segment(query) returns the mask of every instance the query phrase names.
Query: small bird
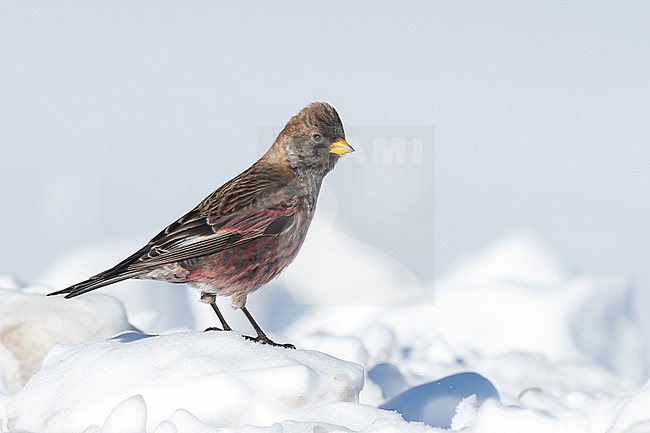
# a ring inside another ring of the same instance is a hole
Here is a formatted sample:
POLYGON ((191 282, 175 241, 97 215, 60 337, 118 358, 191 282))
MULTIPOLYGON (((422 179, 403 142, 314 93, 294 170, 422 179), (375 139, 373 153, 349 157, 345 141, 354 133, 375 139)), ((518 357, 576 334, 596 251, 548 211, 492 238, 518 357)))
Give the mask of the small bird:
POLYGON ((248 295, 277 277, 295 258, 304 240, 314 214, 316 203, 323 179, 335 166, 342 155, 355 151, 346 141, 342 123, 336 110, 328 103, 313 102, 291 118, 268 151, 249 168, 220 187, 189 212, 171 224, 150 240, 144 247, 113 267, 97 274, 84 281, 48 295, 66 294, 65 298, 71 298, 117 282, 129 279, 148 279, 187 284, 201 290, 201 301, 211 305, 223 328, 208 328, 208 330, 232 331, 216 304, 216 296, 231 296, 233 309, 241 309, 257 333, 256 337, 245 336, 250 340, 275 346, 295 348, 292 344, 278 344, 268 338, 245 306, 248 295))

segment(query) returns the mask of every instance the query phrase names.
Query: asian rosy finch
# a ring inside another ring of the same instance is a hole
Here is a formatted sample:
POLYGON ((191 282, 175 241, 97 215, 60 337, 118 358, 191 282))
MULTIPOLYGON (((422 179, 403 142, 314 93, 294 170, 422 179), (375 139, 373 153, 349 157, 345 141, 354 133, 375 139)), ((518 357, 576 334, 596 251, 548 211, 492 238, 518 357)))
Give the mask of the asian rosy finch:
POLYGON ((223 330, 231 330, 216 304, 216 296, 232 296, 232 307, 242 310, 256 331, 258 336, 247 338, 267 344, 294 348, 289 344, 281 345, 270 340, 255 321, 245 306, 247 296, 279 275, 296 256, 304 240, 315 210, 318 195, 325 175, 332 170, 341 156, 354 150, 345 140, 345 133, 340 119, 334 108, 328 103, 311 103, 290 119, 268 151, 248 169, 226 183, 202 201, 198 206, 163 230, 139 250, 115 266, 84 281, 49 295, 65 294, 68 299, 108 285, 131 278, 160 280, 172 283, 186 283, 201 290, 201 300, 211 305, 220 320, 223 330))

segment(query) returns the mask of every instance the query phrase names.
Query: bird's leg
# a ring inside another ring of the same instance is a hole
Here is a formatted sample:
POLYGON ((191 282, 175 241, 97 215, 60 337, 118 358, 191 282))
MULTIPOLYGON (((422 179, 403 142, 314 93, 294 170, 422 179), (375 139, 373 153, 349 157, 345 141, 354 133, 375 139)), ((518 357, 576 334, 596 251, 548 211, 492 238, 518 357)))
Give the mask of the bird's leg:
POLYGON ((241 309, 244 313, 251 324, 257 333, 257 337, 245 336, 244 337, 252 341, 259 342, 263 344, 267 344, 272 346, 288 348, 295 349, 294 345, 289 343, 285 344, 280 344, 273 341, 268 337, 254 319, 246 307, 242 306, 241 309))
POLYGON ((211 331, 231 331, 232 329, 226 322, 224 317, 218 308, 216 301, 216 295, 212 293, 202 292, 200 297, 201 302, 209 304, 217 315, 221 323, 222 328, 215 327, 211 327, 207 328, 204 332, 211 331))
POLYGON ((215 302, 211 302, 210 304, 214 311, 217 315, 221 323, 222 327, 223 328, 211 327, 208 328, 204 331, 231 331, 232 329, 226 322, 224 317, 218 308, 218 307, 215 302))

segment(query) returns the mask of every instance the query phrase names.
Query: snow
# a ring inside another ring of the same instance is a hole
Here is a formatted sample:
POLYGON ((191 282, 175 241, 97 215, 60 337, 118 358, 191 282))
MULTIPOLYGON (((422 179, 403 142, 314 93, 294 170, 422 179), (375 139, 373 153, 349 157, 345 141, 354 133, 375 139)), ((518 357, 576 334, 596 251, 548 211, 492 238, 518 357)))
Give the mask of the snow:
POLYGON ((61 298, 47 298, 41 295, 11 290, 0 290, 0 377, 0 392, 17 392, 39 368, 46 353, 54 344, 74 344, 93 339, 109 337, 120 331, 131 328, 128 322, 122 306, 117 299, 103 295, 79 298, 68 302, 61 298))
POLYGON ((490 398, 499 399, 499 394, 492 384, 485 378, 478 374, 469 372, 457 374, 444 378, 439 381, 431 382, 414 387, 407 390, 381 405, 382 409, 394 410, 402 414, 405 419, 411 421, 421 421, 431 425, 449 428, 457 414, 457 408, 462 405, 459 411, 465 412, 464 407, 468 405, 468 398, 473 405, 479 404, 490 398))
MULTIPOLYGON (((250 297, 250 308, 274 340, 295 343, 296 350, 259 345, 242 338, 239 332, 201 332, 216 321, 210 309, 198 302, 198 293, 180 286, 134 281, 71 300, 43 296, 47 291, 92 273, 123 255, 130 242, 90 246, 62 258, 40 277, 41 284, 24 286, 7 275, 0 278, 0 430, 8 432, 161 433, 201 432, 222 433, 364 432, 369 433, 462 431, 466 433, 517 432, 625 433, 646 432, 650 427, 650 388, 641 355, 644 346, 643 335, 630 313, 630 285, 623 277, 575 275, 539 239, 519 233, 505 238, 488 249, 460 260, 452 272, 431 285, 421 285, 388 256, 342 233, 328 236, 332 222, 326 218, 316 224, 304 247, 305 258, 291 266, 298 268, 250 297), (337 251, 345 252, 345 265, 330 267, 339 273, 330 277, 317 259, 322 240, 324 254, 333 261, 337 251), (364 286, 366 303, 354 292, 368 270, 375 292, 364 286), (322 294, 323 289, 336 285, 332 293, 322 294)), ((240 313, 224 308, 227 318, 242 333, 251 332, 240 313)))
POLYGON ((136 413, 137 419, 133 422, 141 428, 146 420, 147 429, 152 430, 160 423, 170 418, 176 409, 183 408, 210 425, 238 425, 242 420, 255 425, 269 425, 293 417, 298 412, 331 403, 356 401, 364 380, 363 369, 359 365, 340 361, 320 352, 280 349, 252 343, 233 333, 221 332, 190 332, 156 336, 137 333, 124 333, 110 339, 98 340, 74 346, 56 346, 46 357, 41 370, 12 400, 8 408, 10 429, 33 431, 80 431, 92 424, 116 426, 121 414, 136 413), (248 399, 255 396, 254 404, 248 399))

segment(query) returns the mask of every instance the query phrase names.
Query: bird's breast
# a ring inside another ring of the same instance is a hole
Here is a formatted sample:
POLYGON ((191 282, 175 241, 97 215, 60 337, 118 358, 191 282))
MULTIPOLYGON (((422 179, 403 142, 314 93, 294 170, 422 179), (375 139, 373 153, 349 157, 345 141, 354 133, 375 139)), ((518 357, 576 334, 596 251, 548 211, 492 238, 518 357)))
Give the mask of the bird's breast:
POLYGON ((232 295, 238 293, 249 293, 256 290, 275 278, 293 261, 302 245, 314 213, 305 209, 296 213, 293 223, 278 234, 261 237, 214 254, 204 257, 191 268, 188 282, 201 283, 207 284, 215 288, 216 295, 232 295))

